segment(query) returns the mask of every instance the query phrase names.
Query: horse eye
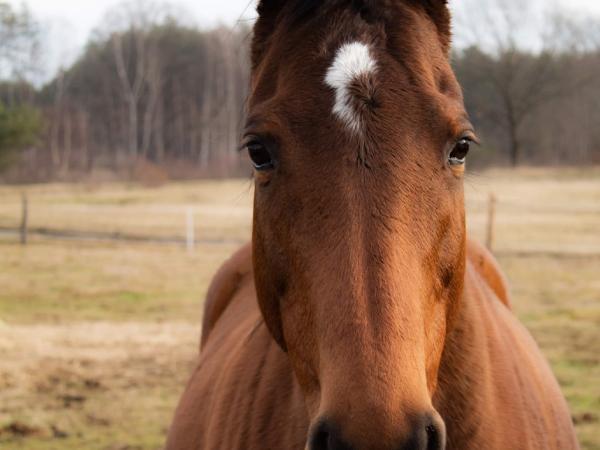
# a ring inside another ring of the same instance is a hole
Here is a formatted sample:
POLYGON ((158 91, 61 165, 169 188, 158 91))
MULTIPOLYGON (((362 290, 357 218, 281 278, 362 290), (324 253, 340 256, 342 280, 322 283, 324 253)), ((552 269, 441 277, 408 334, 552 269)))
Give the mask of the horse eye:
POLYGON ((246 145, 249 155, 254 167, 257 171, 264 171, 272 169, 274 165, 272 157, 268 149, 260 142, 256 141, 252 141, 246 145))
POLYGON ((466 161, 466 158, 470 150, 471 140, 467 138, 461 138, 455 145, 449 156, 448 162, 452 166, 457 166, 464 165, 466 161))

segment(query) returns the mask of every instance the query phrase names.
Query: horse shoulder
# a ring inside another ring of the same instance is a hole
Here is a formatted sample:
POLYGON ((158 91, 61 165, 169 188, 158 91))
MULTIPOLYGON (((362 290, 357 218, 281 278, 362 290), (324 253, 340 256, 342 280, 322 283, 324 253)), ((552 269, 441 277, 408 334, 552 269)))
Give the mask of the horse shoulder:
POLYGON ((502 303, 510 309, 512 309, 512 304, 507 281, 496 259, 488 249, 476 241, 469 240, 467 244, 467 257, 478 273, 502 303))
POLYGON ((225 262, 214 276, 207 292, 204 309, 201 339, 201 348, 204 348, 207 340, 216 323, 227 308, 245 280, 252 275, 252 255, 251 244, 246 244, 235 253, 225 262))

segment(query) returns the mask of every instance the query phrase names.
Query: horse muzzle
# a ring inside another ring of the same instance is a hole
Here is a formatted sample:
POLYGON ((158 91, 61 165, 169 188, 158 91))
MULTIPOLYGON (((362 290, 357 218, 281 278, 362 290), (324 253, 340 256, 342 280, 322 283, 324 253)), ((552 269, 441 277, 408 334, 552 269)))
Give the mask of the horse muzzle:
POLYGON ((312 427, 307 448, 309 450, 444 450, 446 446, 446 433, 445 424, 437 412, 425 414, 418 418, 406 437, 397 439, 397 443, 391 445, 378 443, 376 439, 376 432, 368 438, 368 442, 353 442, 345 437, 344 431, 333 420, 321 419, 312 427))

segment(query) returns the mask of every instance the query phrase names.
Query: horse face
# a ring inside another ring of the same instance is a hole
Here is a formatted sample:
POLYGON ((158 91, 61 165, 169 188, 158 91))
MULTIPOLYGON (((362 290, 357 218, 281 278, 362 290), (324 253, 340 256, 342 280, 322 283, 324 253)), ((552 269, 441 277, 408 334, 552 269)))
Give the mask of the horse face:
POLYGON ((256 170, 253 245, 255 280, 259 304, 270 333, 288 354, 305 397, 311 422, 310 449, 355 448, 359 449, 444 448, 444 425, 432 405, 444 342, 462 293, 465 259, 465 232, 462 178, 466 151, 473 136, 464 111, 462 96, 447 59, 447 8, 408 0, 404 2, 324 2, 311 13, 295 11, 289 2, 272 2, 272 12, 263 1, 253 48, 253 75, 245 142, 256 170))

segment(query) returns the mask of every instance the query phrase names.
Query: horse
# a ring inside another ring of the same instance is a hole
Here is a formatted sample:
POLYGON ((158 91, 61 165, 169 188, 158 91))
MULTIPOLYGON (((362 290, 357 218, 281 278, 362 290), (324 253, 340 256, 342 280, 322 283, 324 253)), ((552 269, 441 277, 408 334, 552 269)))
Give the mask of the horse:
POLYGON ((463 181, 467 156, 477 139, 464 106, 462 92, 450 66, 451 17, 445 0, 260 0, 251 48, 251 83, 243 141, 254 169, 254 206, 252 242, 233 255, 216 274, 206 299, 199 359, 177 409, 167 440, 168 450, 296 449, 319 450, 463 450, 578 449, 570 412, 556 380, 532 337, 514 315, 505 279, 490 251, 466 237, 463 181))

